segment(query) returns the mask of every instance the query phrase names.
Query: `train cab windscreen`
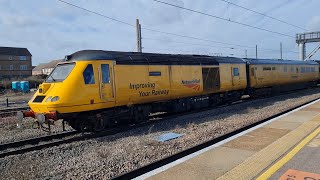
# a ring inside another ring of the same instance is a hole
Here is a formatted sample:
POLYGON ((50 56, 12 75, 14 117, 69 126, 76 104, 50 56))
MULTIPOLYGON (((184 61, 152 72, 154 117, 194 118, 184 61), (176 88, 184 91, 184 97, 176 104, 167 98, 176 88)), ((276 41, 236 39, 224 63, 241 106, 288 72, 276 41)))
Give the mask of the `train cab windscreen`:
POLYGON ((75 64, 76 63, 69 63, 67 64, 61 64, 56 66, 55 68, 47 78, 45 82, 51 82, 49 83, 56 82, 61 82, 65 80, 72 70, 74 68, 75 64))

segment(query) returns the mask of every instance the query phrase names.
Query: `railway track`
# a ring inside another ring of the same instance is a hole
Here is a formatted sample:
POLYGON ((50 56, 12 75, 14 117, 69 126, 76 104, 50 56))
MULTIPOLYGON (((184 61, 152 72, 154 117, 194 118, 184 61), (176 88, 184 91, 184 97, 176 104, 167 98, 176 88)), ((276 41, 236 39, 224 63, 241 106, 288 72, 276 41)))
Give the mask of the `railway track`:
POLYGON ((23 107, 9 108, 5 109, 1 109, 0 112, 0 118, 11 117, 11 116, 15 116, 17 111, 26 110, 30 108, 27 106, 25 106, 23 107))
POLYGON ((24 140, 12 142, 0 145, 0 158, 2 158, 6 156, 20 154, 25 153, 30 151, 39 150, 47 147, 51 147, 56 145, 60 145, 60 144, 69 142, 72 138, 68 139, 62 139, 79 134, 79 132, 73 131, 67 131, 69 132, 65 132, 52 135, 48 135, 24 140))
POLYGON ((151 124, 151 122, 147 122, 149 123, 137 124, 138 125, 124 126, 120 127, 111 129, 98 133, 83 133, 76 131, 65 132, 57 134, 44 136, 39 137, 30 139, 13 142, 0 145, 0 158, 2 158, 10 155, 14 155, 21 154, 36 150, 40 150, 46 148, 52 147, 60 145, 74 142, 84 140, 112 135, 133 129, 151 124))
MULTIPOLYGON (((0 145, 0 158, 2 158, 11 155, 23 154, 24 153, 36 150, 40 150, 46 148, 52 147, 73 142, 112 135, 122 132, 149 125, 158 122, 157 120, 155 121, 151 121, 139 124, 121 126, 97 133, 82 133, 75 131, 65 132, 57 134, 38 137, 36 138, 29 139, 8 143, 0 145)), ((234 102, 230 104, 224 104, 219 106, 197 109, 192 111, 173 114, 166 114, 166 113, 153 116, 153 118, 159 118, 163 120, 169 120, 181 116, 213 109, 223 108, 227 106, 234 105, 253 100, 248 98, 238 101, 234 102)), ((278 97, 288 95, 288 92, 274 96, 262 98, 257 99, 263 99, 267 98, 278 97)), ((285 113, 293 109, 291 109, 279 114, 271 117, 270 119, 277 116, 285 113)), ((289 93, 290 94, 300 91, 296 90, 289 93)), ((265 119, 257 124, 267 121, 265 119)), ((250 125, 247 129, 254 126, 250 125)))
POLYGON ((272 116, 262 120, 246 126, 241 128, 237 130, 226 134, 200 144, 179 152, 170 156, 166 157, 154 162, 141 167, 130 171, 119 175, 111 179, 132 179, 139 176, 158 168, 191 154, 205 148, 220 142, 228 138, 247 130, 258 125, 289 112, 295 109, 296 109, 313 102, 319 100, 320 98, 318 98, 302 104, 293 108, 291 108, 285 111, 272 116))

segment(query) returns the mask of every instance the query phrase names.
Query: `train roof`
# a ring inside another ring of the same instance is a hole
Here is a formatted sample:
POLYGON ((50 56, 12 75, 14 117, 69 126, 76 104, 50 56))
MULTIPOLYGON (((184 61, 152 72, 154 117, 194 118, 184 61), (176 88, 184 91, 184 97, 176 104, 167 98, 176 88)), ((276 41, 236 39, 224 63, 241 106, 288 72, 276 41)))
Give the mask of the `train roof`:
POLYGON ((239 58, 231 57, 222 57, 199 55, 185 55, 177 54, 178 55, 169 54, 145 53, 133 52, 105 51, 101 50, 82 50, 84 51, 79 51, 72 54, 68 56, 66 56, 65 61, 72 61, 95 60, 115 60, 117 64, 125 64, 140 65, 144 64, 159 65, 216 65, 223 63, 243 64, 247 63, 243 59, 239 58))
POLYGON ((243 60, 247 61, 248 64, 279 64, 296 65, 318 65, 318 63, 314 61, 310 61, 294 60, 289 60, 273 59, 250 59, 246 58, 243 60))

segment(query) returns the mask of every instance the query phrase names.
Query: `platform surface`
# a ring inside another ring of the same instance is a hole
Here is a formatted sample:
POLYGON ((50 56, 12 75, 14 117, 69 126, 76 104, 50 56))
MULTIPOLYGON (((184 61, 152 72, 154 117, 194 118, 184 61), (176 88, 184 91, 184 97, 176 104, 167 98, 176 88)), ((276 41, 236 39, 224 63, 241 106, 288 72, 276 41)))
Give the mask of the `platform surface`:
POLYGON ((171 163, 136 178, 137 179, 179 179, 183 180, 190 179, 220 179, 222 180, 229 179, 295 179, 298 177, 305 177, 309 178, 320 179, 320 100, 319 100, 285 114, 230 138, 171 163))

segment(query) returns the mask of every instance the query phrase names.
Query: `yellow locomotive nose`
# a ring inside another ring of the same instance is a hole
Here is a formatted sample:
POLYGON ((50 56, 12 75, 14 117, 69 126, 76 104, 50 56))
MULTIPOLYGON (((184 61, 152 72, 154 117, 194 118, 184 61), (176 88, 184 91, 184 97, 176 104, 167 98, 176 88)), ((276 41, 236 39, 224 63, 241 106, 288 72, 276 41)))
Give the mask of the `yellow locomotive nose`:
POLYGON ((45 84, 41 84, 39 87, 39 93, 45 94, 48 90, 50 88, 51 84, 47 83, 45 84))

